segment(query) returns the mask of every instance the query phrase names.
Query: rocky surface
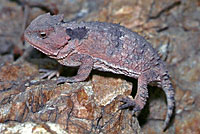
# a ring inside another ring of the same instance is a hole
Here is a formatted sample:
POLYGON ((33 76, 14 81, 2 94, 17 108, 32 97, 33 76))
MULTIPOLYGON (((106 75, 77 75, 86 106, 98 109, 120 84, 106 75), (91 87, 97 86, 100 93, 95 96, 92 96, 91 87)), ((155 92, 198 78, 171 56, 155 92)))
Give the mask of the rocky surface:
MULTIPOLYGON (((131 116, 130 110, 118 111, 118 106, 120 105, 119 98, 129 94, 134 94, 136 89, 136 81, 126 77, 112 74, 93 71, 88 80, 84 82, 70 84, 66 83, 58 86, 54 83, 56 78, 49 80, 45 79, 41 80, 38 68, 58 68, 58 63, 48 58, 28 45, 23 43, 22 37, 24 21, 25 6, 23 6, 22 1, 14 1, 1 0, 0 3, 0 123, 0 133, 24 133, 28 132, 33 133, 98 133, 102 132, 107 133, 167 133, 171 134, 176 133, 180 134, 185 133, 200 134, 199 122, 200 118, 200 100, 198 96, 200 95, 200 30, 200 2, 197 0, 167 0, 163 1, 155 0, 143 0, 139 1, 135 0, 59 0, 56 2, 41 0, 52 6, 60 12, 65 14, 66 21, 73 20, 98 21, 118 23, 134 31, 138 32, 146 38, 159 52, 162 58, 167 63, 174 87, 176 91, 176 108, 174 118, 169 128, 166 132, 162 132, 162 127, 166 112, 166 105, 164 93, 161 89, 149 86, 150 97, 146 106, 139 114, 138 118, 131 116)), ((29 14, 28 23, 38 15, 44 13, 44 9, 34 7, 29 9, 29 14)), ((65 68, 62 75, 73 75, 77 69, 65 68)))
POLYGON ((0 115, 1 129, 3 133, 14 132, 3 128, 12 126, 14 130, 20 125, 23 130, 18 129, 21 132, 30 127, 34 132, 39 130, 35 128, 41 127, 43 133, 43 129, 50 129, 47 131, 54 131, 55 128, 51 128, 52 126, 56 126, 58 124, 56 128, 63 131, 67 130, 68 133, 110 133, 121 132, 128 133, 141 131, 136 118, 132 118, 131 113, 128 109, 123 111, 117 109, 120 105, 119 98, 123 96, 131 93, 131 84, 119 78, 114 78, 110 77, 105 79, 103 76, 93 75, 92 79, 86 82, 68 84, 68 83, 57 86, 54 80, 48 80, 39 81, 39 77, 36 77, 38 73, 36 69, 30 64, 25 62, 23 63, 14 65, 10 64, 5 65, 1 68, 0 81, 1 79, 0 110, 0 115), (22 124, 10 122, 12 125, 6 121, 14 121, 21 122, 22 124))

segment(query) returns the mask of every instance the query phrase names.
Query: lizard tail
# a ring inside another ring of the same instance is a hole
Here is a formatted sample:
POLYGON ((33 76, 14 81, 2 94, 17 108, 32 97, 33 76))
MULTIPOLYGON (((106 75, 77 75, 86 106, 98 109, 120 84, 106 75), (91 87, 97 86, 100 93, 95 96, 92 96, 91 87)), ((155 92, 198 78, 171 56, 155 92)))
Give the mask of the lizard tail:
POLYGON ((162 88, 164 91, 166 95, 167 103, 168 107, 167 108, 167 113, 166 118, 164 124, 163 131, 165 131, 166 130, 168 126, 173 113, 175 108, 175 92, 173 86, 172 88, 172 84, 169 78, 168 72, 166 70, 162 76, 161 81, 162 88))

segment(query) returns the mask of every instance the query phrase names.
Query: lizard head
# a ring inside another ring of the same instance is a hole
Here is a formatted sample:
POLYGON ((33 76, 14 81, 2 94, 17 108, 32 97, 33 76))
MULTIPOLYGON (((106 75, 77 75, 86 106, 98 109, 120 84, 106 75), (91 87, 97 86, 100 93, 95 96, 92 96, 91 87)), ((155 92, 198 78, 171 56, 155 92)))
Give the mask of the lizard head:
POLYGON ((64 15, 50 15, 50 13, 48 13, 39 16, 31 22, 31 23, 27 28, 24 33, 25 40, 29 42, 32 46, 49 56, 53 58, 56 58, 60 50, 67 44, 70 39, 70 38, 66 33, 65 29, 61 26, 62 20, 63 22, 64 15))

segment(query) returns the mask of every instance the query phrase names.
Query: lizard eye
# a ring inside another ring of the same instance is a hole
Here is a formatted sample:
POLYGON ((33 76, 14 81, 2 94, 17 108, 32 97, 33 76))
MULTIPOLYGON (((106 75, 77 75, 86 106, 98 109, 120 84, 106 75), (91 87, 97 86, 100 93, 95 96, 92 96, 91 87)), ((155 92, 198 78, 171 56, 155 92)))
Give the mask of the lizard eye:
POLYGON ((46 32, 40 32, 39 34, 40 38, 45 39, 47 36, 46 32))

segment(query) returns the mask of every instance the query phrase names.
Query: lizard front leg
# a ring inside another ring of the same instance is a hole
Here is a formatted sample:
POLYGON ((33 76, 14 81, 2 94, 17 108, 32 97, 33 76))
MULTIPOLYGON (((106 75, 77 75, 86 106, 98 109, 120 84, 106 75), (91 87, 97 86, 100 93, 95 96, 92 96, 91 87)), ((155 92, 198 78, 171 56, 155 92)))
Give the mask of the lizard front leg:
POLYGON ((133 113, 137 111, 139 111, 143 108, 146 103, 148 97, 147 80, 146 76, 147 75, 143 74, 139 76, 138 81, 138 87, 136 95, 134 99, 133 99, 129 97, 122 98, 121 101, 125 103, 121 105, 120 108, 120 109, 124 109, 129 107, 133 107, 133 113))
POLYGON ((80 60, 81 64, 78 70, 77 75, 76 75, 72 77, 59 77, 57 81, 57 85, 58 84, 66 82, 78 82, 83 81, 87 79, 92 69, 93 65, 93 59, 91 57, 87 56, 83 56, 82 58, 82 55, 80 60))

